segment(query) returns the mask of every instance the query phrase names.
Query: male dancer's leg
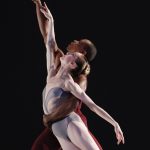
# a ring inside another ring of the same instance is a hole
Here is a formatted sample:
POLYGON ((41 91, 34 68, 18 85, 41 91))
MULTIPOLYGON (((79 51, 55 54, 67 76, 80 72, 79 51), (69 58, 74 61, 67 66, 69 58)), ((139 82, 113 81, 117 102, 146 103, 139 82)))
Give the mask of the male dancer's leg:
POLYGON ((62 150, 58 141, 51 130, 49 128, 45 128, 41 133, 36 139, 33 144, 31 150, 62 150))

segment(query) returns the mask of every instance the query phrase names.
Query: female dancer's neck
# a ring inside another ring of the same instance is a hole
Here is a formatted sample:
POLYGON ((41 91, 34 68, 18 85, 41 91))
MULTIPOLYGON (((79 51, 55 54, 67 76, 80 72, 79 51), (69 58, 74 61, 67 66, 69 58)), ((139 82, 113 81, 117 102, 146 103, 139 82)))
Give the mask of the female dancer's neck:
POLYGON ((68 77, 69 71, 67 68, 61 66, 57 74, 56 75, 57 78, 60 78, 65 79, 66 77, 67 75, 68 77))

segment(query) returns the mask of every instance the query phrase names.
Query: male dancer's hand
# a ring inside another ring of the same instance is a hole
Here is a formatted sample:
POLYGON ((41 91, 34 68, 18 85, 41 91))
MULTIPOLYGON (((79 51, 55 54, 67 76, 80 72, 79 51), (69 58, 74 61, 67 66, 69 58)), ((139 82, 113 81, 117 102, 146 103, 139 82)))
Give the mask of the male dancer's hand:
POLYGON ((49 116, 44 114, 43 117, 43 123, 45 127, 48 127, 48 120, 51 120, 50 116, 51 118, 50 114, 49 116))

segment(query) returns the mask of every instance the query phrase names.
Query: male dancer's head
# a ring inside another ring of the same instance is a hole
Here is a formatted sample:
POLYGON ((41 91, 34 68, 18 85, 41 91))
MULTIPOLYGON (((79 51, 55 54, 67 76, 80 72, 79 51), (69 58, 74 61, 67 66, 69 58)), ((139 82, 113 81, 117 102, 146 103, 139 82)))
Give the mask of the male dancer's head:
POLYGON ((97 53, 97 50, 95 46, 90 40, 86 39, 82 39, 78 41, 76 40, 75 40, 72 42, 67 46, 67 50, 70 52, 79 52, 83 54, 84 56, 85 54, 85 56, 89 62, 93 60, 95 57, 97 53))

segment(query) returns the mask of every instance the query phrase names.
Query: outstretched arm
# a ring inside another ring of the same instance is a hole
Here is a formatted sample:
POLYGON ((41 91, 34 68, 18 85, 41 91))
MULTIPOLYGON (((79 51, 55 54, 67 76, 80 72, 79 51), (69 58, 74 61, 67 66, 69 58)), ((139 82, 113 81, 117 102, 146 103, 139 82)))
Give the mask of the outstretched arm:
POLYGON ((75 96, 79 99, 85 104, 94 112, 99 116, 114 126, 115 134, 116 132, 116 137, 118 140, 118 144, 122 141, 124 144, 124 139, 123 132, 122 132, 118 123, 103 109, 94 103, 90 97, 83 91, 77 83, 76 84, 70 75, 69 74, 69 78, 65 83, 65 87, 75 96))

